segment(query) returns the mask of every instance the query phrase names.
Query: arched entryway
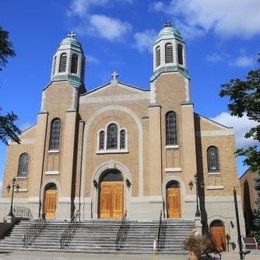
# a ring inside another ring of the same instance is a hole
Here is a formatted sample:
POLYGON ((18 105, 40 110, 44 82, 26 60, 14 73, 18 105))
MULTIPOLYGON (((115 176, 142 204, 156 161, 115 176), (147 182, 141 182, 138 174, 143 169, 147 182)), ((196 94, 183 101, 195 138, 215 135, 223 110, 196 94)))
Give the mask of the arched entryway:
POLYGON ((220 220, 214 220, 210 225, 210 231, 212 238, 213 241, 216 247, 219 251, 226 251, 226 239, 225 228, 224 223, 220 220))
POLYGON ((174 181, 170 181, 166 186, 166 197, 167 213, 167 217, 170 218, 181 218, 181 192, 180 185, 178 181, 172 180, 174 181))
POLYGON ((124 183, 122 174, 119 170, 115 169, 108 169, 101 175, 99 183, 99 208, 98 212, 99 218, 116 218, 114 219, 122 218, 124 213, 124 183))
POLYGON ((46 185, 44 192, 44 213, 43 211, 44 218, 49 219, 55 218, 56 213, 57 199, 57 188, 55 184, 53 183, 48 183, 50 184, 46 185))

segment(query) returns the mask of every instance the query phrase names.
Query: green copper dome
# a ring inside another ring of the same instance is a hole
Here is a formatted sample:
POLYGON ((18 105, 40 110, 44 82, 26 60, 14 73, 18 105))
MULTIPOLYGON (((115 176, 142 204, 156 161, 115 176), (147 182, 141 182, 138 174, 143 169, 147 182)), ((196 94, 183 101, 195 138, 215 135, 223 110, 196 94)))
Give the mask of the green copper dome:
POLYGON ((84 53, 83 52, 83 50, 81 45, 79 41, 75 38, 76 34, 74 32, 70 32, 72 33, 69 33, 67 37, 62 40, 58 49, 60 50, 63 49, 72 49, 76 51, 84 53))
POLYGON ((163 40, 176 39, 182 42, 184 42, 182 37, 180 33, 177 29, 172 26, 170 22, 166 22, 165 25, 165 27, 161 30, 156 38, 155 43, 156 45, 159 41, 163 40))

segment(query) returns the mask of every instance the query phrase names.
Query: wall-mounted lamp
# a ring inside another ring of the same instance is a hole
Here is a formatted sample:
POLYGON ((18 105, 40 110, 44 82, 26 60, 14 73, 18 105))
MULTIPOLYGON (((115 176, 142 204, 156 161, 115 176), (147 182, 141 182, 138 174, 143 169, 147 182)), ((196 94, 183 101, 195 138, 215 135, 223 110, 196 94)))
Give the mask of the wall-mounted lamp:
POLYGON ((131 185, 131 183, 129 179, 128 179, 126 179, 126 184, 129 189, 131 185))

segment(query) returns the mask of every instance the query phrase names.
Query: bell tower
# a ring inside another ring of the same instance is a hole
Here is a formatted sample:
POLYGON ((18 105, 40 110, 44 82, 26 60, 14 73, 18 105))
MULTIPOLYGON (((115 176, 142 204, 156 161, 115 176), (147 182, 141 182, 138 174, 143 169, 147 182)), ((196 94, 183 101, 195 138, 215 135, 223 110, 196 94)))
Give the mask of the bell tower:
POLYGON ((76 34, 74 32, 70 32, 66 38, 62 40, 56 52, 53 57, 51 75, 51 82, 66 80, 68 80, 74 87, 78 88, 84 85, 85 58, 83 50, 79 41, 75 38, 76 34))
POLYGON ((153 46, 153 74, 151 80, 152 82, 156 78, 162 73, 167 72, 180 72, 184 77, 189 78, 187 70, 186 57, 186 46, 184 41, 180 33, 177 29, 172 26, 170 22, 166 22, 164 27, 159 33, 157 37, 153 46))

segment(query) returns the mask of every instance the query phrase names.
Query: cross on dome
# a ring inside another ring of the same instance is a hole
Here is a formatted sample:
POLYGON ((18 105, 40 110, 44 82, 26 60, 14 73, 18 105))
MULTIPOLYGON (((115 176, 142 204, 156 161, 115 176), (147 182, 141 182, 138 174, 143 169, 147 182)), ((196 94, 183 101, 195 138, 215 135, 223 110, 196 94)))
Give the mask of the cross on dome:
POLYGON ((119 75, 117 72, 114 72, 111 74, 112 78, 113 81, 117 80, 117 79, 119 75))
POLYGON ((166 21, 165 23, 165 27, 172 27, 172 25, 170 21, 166 21))
POLYGON ((68 37, 73 38, 76 36, 76 33, 72 31, 68 34, 68 37))

